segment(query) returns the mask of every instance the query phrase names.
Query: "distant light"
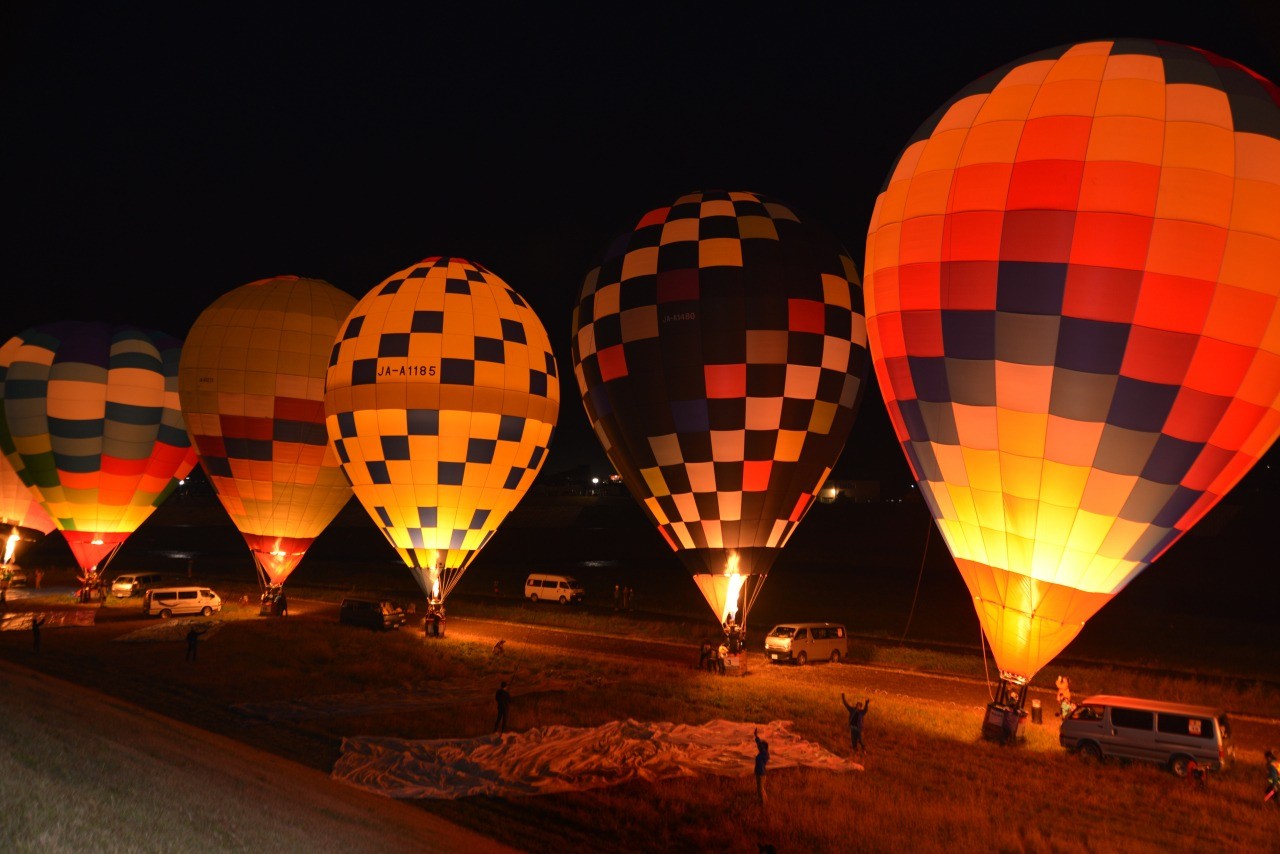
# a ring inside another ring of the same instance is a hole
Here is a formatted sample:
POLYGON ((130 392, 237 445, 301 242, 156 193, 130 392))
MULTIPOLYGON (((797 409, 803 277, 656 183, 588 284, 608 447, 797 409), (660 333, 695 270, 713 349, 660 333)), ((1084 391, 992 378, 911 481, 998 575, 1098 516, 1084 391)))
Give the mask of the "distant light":
POLYGON ((592 480, 593 485, 598 485, 600 481, 598 477, 593 477, 592 480))
POLYGON ((185 477, 184 479, 180 479, 178 483, 179 486, 185 485, 185 477))

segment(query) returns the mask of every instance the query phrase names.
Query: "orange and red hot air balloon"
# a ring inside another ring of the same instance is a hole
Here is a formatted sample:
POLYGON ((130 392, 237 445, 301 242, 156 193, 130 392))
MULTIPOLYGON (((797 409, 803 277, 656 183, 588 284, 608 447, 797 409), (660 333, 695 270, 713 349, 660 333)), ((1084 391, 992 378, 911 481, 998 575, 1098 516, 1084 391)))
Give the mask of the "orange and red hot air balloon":
POLYGON ((325 433, 323 405, 324 379, 332 344, 356 299, 325 282, 288 275, 249 283, 224 294, 202 312, 186 337, 179 370, 179 389, 184 417, 211 486, 251 550, 263 587, 273 590, 283 585, 313 542, 351 498, 351 490, 325 433))
POLYGON ((1155 41, 1115 40, 1072 45, 1033 55, 990 74, 961 91, 920 129, 898 159, 874 208, 867 243, 865 274, 870 351, 891 418, 918 484, 962 573, 1002 674, 1014 686, 1030 678, 1074 638, 1088 618, 1169 547, 1237 483, 1280 432, 1280 89, 1238 64, 1191 47, 1155 41))

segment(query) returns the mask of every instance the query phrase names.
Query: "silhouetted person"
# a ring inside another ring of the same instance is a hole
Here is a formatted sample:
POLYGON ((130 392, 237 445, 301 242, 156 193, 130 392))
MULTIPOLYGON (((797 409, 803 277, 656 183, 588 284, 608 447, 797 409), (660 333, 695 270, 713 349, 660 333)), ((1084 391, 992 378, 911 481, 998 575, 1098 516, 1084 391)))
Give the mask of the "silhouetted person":
POLYGON ((701 644, 698 667, 700 671, 711 669, 711 659, 712 661, 711 645, 709 639, 704 638, 701 644))
POLYGON ((287 598, 283 591, 278 596, 276 604, 277 608, 277 616, 288 616, 288 605, 287 598))
POLYGON ((32 630, 33 650, 36 654, 40 652, 40 628, 45 622, 47 616, 42 616, 37 619, 33 615, 32 624, 32 630))
POLYGON ((493 648, 493 655, 500 656, 504 655, 505 647, 505 639, 499 639, 495 644, 493 648))
POLYGON ((185 659, 189 661, 195 661, 197 657, 198 640, 200 636, 207 632, 207 629, 197 629, 193 626, 186 635, 186 642, 187 646, 185 659))
POLYGON ((1267 781, 1267 788, 1264 794, 1264 803, 1268 802, 1280 807, 1280 758, 1275 751, 1269 749, 1265 752, 1264 757, 1266 763, 1267 781))
POLYGON ((497 707, 497 715, 494 727, 495 732, 499 733, 503 732, 507 722, 507 718, 511 697, 507 689, 507 681, 502 681, 500 687, 495 694, 495 699, 497 707))
POLYGON ((862 733, 865 716, 869 707, 869 697, 861 703, 848 704, 845 694, 841 693, 842 702, 848 712, 848 724, 852 749, 856 751, 865 750, 862 738, 862 733))
POLYGON ((757 748, 757 755, 755 759, 755 767, 754 771, 756 780, 759 803, 763 806, 766 802, 765 783, 766 767, 769 760, 769 750, 768 743, 760 738, 757 728, 754 732, 754 737, 757 748))

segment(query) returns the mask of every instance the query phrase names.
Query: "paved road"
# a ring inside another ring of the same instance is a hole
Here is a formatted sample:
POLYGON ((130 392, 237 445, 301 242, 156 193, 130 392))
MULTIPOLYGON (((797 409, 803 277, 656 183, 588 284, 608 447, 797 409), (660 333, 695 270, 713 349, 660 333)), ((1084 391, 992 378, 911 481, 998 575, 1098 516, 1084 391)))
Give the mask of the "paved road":
POLYGON ((342 852, 495 852, 512 850, 407 804, 373 795, 332 781, 326 774, 100 693, 0 660, 0 742, 9 745, 0 756, 0 850, 174 850, 189 847, 183 836, 171 836, 174 824, 209 828, 197 847, 207 850, 342 852))

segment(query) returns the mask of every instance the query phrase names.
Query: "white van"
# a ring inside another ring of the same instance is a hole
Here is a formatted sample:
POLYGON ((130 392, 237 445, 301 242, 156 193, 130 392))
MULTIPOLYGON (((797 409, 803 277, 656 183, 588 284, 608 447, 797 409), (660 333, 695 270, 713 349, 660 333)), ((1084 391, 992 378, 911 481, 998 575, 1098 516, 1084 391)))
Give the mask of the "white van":
POLYGON ((803 666, 809 661, 828 660, 836 664, 848 655, 847 633, 843 625, 825 623, 789 623, 775 626, 765 638, 765 652, 772 663, 791 662, 803 666))
POLYGON ((560 575, 532 574, 527 577, 524 588, 524 595, 530 602, 551 601, 566 605, 570 603, 580 603, 583 599, 585 592, 583 585, 572 577, 560 575))
POLYGON ((141 573, 139 574, 125 574, 117 576, 111 585, 111 589, 116 598, 129 598, 144 592, 148 588, 160 584, 162 579, 160 573, 141 573))
POLYGON ((163 620, 175 615, 190 614, 199 614, 206 617, 221 610, 223 600, 211 589, 193 586, 191 587, 157 588, 147 590, 144 595, 143 606, 143 615, 150 616, 157 614, 163 620))
POLYGON ((1115 695, 1099 695, 1086 698, 1062 721, 1059 740, 1063 747, 1091 760, 1113 757, 1158 763, 1167 767, 1177 776, 1185 776, 1192 761, 1202 768, 1217 771, 1228 767, 1234 758, 1228 718, 1222 710, 1210 707, 1163 702, 1115 695))

